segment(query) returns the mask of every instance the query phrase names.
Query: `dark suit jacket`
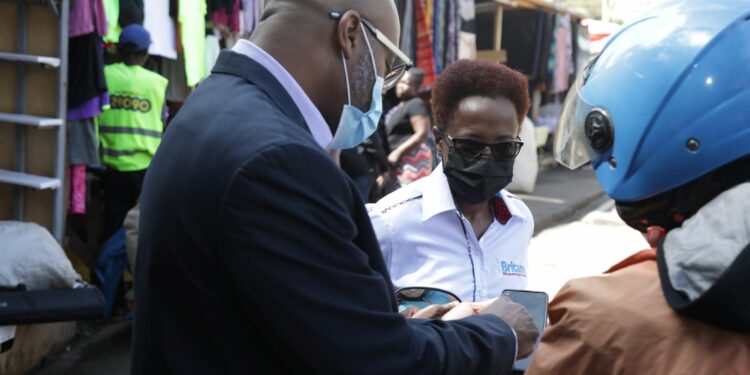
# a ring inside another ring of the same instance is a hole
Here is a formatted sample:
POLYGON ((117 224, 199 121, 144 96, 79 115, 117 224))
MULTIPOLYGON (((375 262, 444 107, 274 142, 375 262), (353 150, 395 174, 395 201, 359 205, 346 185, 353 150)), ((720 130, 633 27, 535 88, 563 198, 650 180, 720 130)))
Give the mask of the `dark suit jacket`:
POLYGON ((245 56, 225 50, 220 57, 212 75, 192 94, 170 127, 148 171, 143 188, 137 268, 132 374, 257 374, 273 373, 370 374, 488 374, 509 371, 514 353, 514 336, 507 324, 493 316, 479 316, 457 322, 406 320, 397 314, 392 285, 366 211, 354 184, 315 142, 291 97, 266 69, 245 56))

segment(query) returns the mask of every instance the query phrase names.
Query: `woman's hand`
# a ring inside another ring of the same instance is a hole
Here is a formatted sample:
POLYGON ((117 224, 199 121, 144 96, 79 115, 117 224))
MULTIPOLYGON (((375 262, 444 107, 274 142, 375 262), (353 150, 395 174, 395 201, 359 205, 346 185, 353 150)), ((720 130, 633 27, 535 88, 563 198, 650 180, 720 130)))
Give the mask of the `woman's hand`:
POLYGON ((420 310, 417 307, 413 306, 400 313, 407 318, 416 319, 436 319, 441 317, 459 304, 456 302, 451 303, 442 305, 434 304, 420 310))
POLYGON ((481 302, 465 302, 460 304, 444 315, 442 319, 445 320, 456 320, 461 319, 479 314, 483 310, 494 302, 497 298, 481 302))

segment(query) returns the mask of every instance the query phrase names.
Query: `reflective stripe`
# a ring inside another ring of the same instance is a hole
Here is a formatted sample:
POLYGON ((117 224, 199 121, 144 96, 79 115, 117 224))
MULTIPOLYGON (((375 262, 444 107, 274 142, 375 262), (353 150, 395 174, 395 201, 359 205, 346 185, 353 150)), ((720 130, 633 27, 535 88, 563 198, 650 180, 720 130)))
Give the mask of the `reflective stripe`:
POLYGON ((126 127, 118 126, 100 125, 100 134, 135 134, 161 138, 162 132, 151 130, 144 129, 140 128, 126 127))
POLYGON ((117 157, 122 156, 131 156, 140 154, 145 152, 146 151, 138 150, 118 150, 106 149, 107 148, 103 149, 103 154, 107 156, 117 157))

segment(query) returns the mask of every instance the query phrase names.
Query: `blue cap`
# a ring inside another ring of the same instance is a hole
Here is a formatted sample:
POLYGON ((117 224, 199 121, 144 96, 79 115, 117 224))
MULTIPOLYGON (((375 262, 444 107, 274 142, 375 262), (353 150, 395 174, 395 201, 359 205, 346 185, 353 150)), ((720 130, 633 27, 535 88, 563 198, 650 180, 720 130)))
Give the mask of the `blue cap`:
POLYGON ((130 51, 146 51, 152 43, 150 33, 142 26, 138 24, 131 24, 122 29, 119 39, 119 44, 120 48, 124 48, 130 51))

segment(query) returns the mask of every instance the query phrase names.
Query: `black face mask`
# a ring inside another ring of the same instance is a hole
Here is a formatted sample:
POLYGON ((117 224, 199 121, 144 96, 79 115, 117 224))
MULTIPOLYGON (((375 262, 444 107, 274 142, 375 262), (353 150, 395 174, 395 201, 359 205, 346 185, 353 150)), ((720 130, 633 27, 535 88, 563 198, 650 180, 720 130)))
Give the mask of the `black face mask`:
POLYGON ((448 151, 448 159, 444 166, 444 170, 451 190, 458 198, 468 203, 477 204, 487 201, 504 188, 512 181, 515 157, 509 157, 497 158, 490 154, 484 154, 479 157, 471 157, 463 155, 451 146, 448 151))

